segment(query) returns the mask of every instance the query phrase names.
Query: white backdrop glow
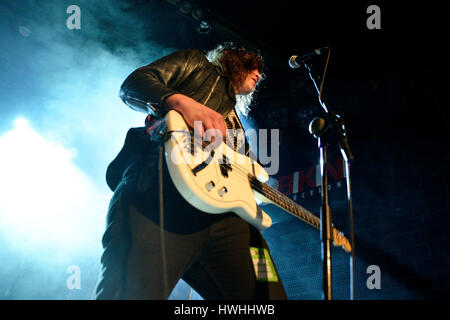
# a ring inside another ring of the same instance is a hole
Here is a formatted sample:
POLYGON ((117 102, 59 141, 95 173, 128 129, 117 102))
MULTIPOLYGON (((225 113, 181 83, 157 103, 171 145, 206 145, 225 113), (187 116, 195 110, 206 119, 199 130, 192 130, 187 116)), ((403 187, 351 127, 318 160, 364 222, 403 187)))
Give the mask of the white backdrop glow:
MULTIPOLYGON (((106 168, 122 147, 127 130, 131 127, 143 125, 145 116, 126 107, 118 96, 120 85, 133 70, 175 50, 160 45, 148 39, 149 30, 142 29, 133 14, 121 9, 127 5, 119 0, 95 1, 81 1, 82 21, 81 30, 66 29, 67 9, 71 1, 28 1, 0 3, 0 63, 2 70, 0 74, 0 91, 2 98, 0 105, 0 262, 0 299, 91 299, 100 268, 101 242, 109 200, 112 194, 105 182, 106 168), (79 267, 82 287, 71 291, 67 286, 68 268, 74 265, 79 267), (115 45, 120 40, 128 45, 115 45), (103 27, 105 22, 110 24, 107 30, 103 27)), ((189 288, 181 281, 171 298, 188 298, 189 288)), ((162 32, 155 28, 153 32, 162 32)))
POLYGON ((46 250, 57 256, 62 256, 66 253, 80 250, 98 254, 100 247, 99 239, 103 230, 105 216, 101 213, 106 210, 109 196, 97 188, 92 179, 73 164, 73 159, 76 155, 76 149, 67 149, 57 142, 46 140, 30 127, 28 121, 19 118, 15 123, 15 127, 0 137, 0 148, 2 156, 0 160, 0 231, 7 235, 8 244, 16 248, 30 252, 46 250))

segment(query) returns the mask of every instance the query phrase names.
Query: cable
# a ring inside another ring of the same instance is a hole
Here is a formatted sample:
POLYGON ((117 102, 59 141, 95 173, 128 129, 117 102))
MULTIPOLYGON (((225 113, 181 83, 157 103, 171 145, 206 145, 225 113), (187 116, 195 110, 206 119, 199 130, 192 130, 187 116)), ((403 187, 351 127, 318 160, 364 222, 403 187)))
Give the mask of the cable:
POLYGON ((169 294, 168 291, 168 278, 167 271, 165 243, 164 230, 164 212, 163 207, 164 209, 163 196, 163 160, 164 146, 161 140, 159 148, 159 205, 160 227, 160 238, 161 250, 162 260, 163 276, 164 296, 167 300, 169 294))

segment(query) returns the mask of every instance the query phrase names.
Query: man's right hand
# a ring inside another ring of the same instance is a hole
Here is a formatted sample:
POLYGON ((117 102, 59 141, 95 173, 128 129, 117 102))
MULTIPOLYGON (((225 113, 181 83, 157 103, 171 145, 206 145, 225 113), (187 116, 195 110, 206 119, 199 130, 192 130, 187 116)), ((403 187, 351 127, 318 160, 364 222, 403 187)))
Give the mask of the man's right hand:
POLYGON ((226 128, 224 120, 221 114, 187 96, 180 94, 173 94, 166 99, 165 101, 167 108, 179 112, 183 117, 187 125, 203 137, 205 136, 205 132, 211 129, 219 131, 215 134, 210 131, 208 132, 214 136, 221 134, 222 141, 226 136, 226 128))

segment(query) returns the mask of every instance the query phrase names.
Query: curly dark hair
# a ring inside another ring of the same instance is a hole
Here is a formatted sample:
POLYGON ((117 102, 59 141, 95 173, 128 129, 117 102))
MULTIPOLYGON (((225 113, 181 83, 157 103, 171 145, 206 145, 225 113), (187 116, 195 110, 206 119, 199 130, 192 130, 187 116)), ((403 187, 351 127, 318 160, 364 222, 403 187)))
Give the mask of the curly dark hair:
POLYGON ((264 66, 264 61, 260 53, 256 50, 254 50, 236 46, 232 43, 225 43, 218 46, 216 49, 212 50, 208 53, 210 60, 221 67, 224 73, 233 83, 237 87, 241 86, 249 73, 256 69, 262 74, 264 66))

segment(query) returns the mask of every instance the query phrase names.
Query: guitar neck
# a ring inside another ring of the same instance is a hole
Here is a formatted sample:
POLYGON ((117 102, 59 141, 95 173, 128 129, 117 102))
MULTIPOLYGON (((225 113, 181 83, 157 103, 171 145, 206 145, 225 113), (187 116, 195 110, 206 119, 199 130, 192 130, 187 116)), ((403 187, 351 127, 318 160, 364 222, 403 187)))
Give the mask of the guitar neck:
POLYGON ((309 211, 301 206, 285 195, 277 190, 259 181, 256 177, 249 175, 249 180, 253 190, 259 193, 263 196, 271 201, 276 205, 283 209, 292 215, 311 225, 312 226, 317 229, 320 229, 320 219, 309 211))

